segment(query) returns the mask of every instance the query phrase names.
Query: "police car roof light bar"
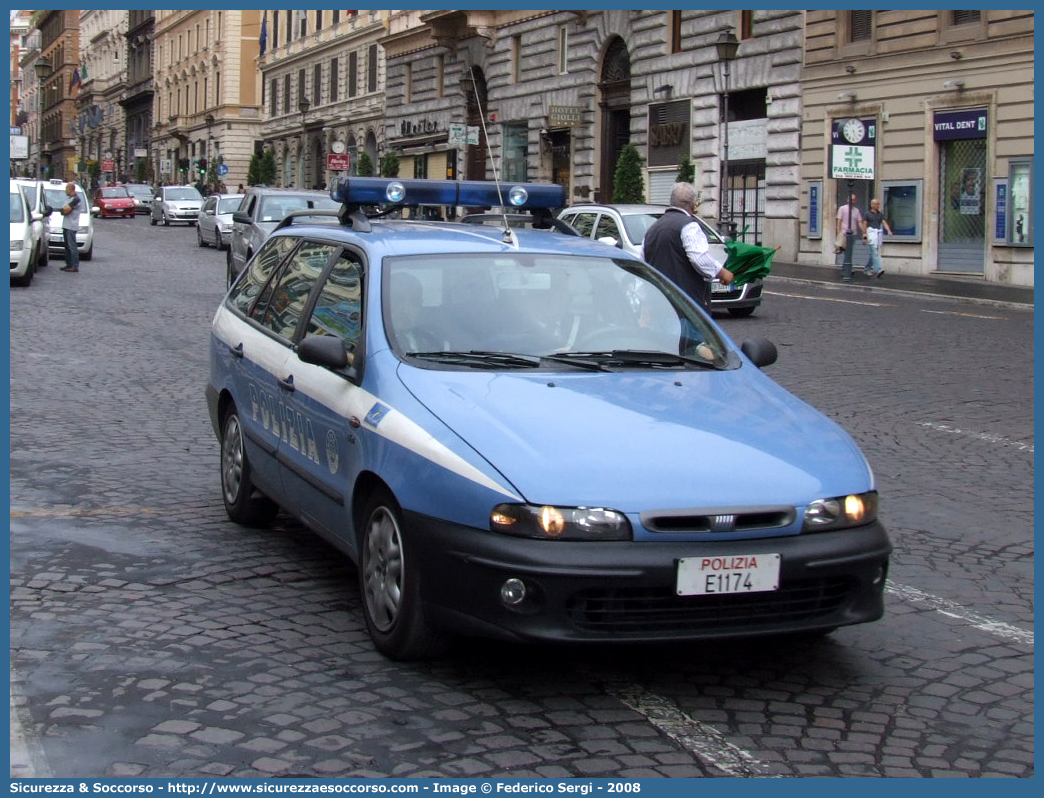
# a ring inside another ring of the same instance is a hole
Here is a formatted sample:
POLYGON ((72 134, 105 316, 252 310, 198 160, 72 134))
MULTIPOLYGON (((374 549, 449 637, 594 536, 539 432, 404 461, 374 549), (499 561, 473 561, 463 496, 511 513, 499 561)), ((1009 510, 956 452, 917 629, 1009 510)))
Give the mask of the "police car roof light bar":
POLYGON ((342 177, 331 185, 330 195, 333 200, 351 206, 367 205, 492 207, 501 205, 520 210, 561 208, 565 206, 565 189, 557 184, 512 183, 504 194, 503 187, 494 182, 382 178, 342 177))

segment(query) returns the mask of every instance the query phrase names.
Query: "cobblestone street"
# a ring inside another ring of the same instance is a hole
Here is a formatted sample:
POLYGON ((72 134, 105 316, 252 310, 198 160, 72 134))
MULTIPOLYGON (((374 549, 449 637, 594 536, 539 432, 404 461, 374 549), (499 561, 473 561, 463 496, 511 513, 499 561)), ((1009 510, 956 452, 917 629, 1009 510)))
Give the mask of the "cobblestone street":
POLYGON ((153 227, 143 218, 96 222, 95 258, 68 275, 57 258, 25 289, 11 288, 11 696, 14 727, 12 775, 124 777, 800 777, 1033 776, 1033 311, 768 279, 764 305, 749 319, 720 319, 734 340, 768 336, 780 349, 771 377, 845 426, 866 454, 879 482, 882 519, 895 545, 884 619, 817 639, 786 639, 652 647, 519 646, 466 639, 432 662, 393 663, 374 652, 365 629, 353 564, 285 515, 269 530, 244 529, 228 521, 219 492, 218 447, 204 402, 210 320, 225 291, 225 253, 197 247, 193 227, 153 227))

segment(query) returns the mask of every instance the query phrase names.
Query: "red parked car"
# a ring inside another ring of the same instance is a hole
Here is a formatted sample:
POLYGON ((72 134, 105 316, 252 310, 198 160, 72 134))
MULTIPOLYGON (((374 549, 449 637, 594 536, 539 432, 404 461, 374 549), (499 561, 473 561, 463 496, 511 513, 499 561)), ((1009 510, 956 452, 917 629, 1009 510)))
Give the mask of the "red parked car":
POLYGON ((104 218, 110 216, 135 217, 136 213, 136 204, 134 199, 124 187, 104 187, 97 190, 95 205, 99 208, 99 215, 104 218))

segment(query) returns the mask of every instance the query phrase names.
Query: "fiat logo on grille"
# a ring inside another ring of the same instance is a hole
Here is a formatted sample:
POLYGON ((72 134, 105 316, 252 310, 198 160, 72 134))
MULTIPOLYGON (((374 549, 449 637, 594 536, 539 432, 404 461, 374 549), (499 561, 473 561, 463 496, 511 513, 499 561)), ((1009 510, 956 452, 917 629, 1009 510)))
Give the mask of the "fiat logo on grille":
POLYGON ((718 515, 710 517, 710 528, 712 532, 729 532, 735 530, 736 518, 734 514, 728 515, 718 515))

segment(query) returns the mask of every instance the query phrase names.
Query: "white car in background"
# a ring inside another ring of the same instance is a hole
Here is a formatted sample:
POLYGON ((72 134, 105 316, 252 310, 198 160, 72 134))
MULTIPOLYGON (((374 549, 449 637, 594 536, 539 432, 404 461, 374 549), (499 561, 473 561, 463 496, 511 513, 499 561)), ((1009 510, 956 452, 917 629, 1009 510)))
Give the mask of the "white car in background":
POLYGON ((50 225, 49 219, 51 210, 46 203, 44 192, 44 183, 36 179, 30 178, 13 178, 25 197, 32 219, 32 235, 37 254, 36 269, 48 265, 49 255, 50 225))
POLYGON ((219 250, 225 249, 230 244, 233 227, 233 214, 239 207, 245 195, 237 194, 211 194, 204 201, 197 219, 197 242, 199 247, 212 246, 219 250))
POLYGON ((27 285, 32 282, 32 276, 37 270, 37 249, 40 243, 32 238, 32 225, 40 214, 31 214, 21 187, 14 181, 10 181, 10 282, 14 285, 27 285))
POLYGON ((194 186, 184 185, 180 186, 163 186, 158 189, 157 195, 153 199, 150 223, 155 225, 161 222, 168 227, 172 222, 184 222, 190 225, 195 225, 204 198, 194 186))
MULTIPOLYGON (((53 211, 50 216, 49 247, 52 254, 64 255, 63 218, 59 210, 68 202, 65 190, 66 181, 52 178, 44 187, 44 199, 53 211)), ((90 261, 93 256, 94 216, 100 209, 91 206, 82 187, 76 184, 76 194, 80 199, 79 222, 76 235, 78 252, 81 260, 90 261)))

